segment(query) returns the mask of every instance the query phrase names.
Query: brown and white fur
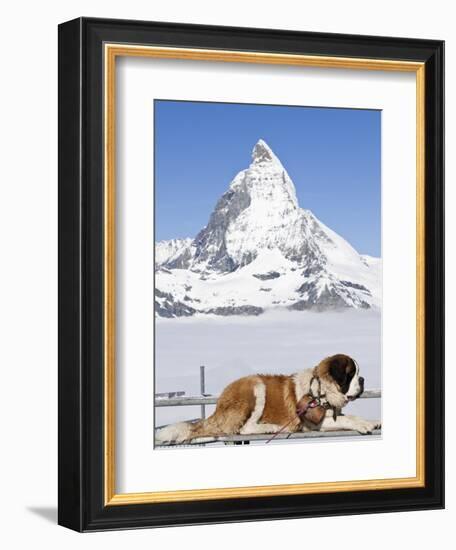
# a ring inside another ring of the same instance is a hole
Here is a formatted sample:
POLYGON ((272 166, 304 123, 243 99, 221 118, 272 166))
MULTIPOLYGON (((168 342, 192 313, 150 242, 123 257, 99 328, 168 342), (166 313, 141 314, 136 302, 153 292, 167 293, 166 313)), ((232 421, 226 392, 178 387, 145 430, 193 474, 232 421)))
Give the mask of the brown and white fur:
POLYGON ((347 355, 338 354, 322 360, 316 367, 307 369, 292 375, 253 375, 240 378, 227 386, 218 399, 215 412, 208 418, 195 423, 183 422, 166 426, 156 432, 156 443, 181 443, 195 439, 225 435, 242 434, 275 433, 285 426, 284 432, 319 430, 323 431, 354 430, 365 435, 380 427, 380 422, 366 420, 358 416, 340 414, 341 409, 350 401, 356 399, 363 391, 364 380, 359 374, 359 369, 355 361, 347 355), (330 408, 318 427, 300 419, 296 412, 298 400, 309 393, 315 396, 322 394, 322 402, 327 402, 330 408), (336 408, 337 416, 333 413, 336 408))

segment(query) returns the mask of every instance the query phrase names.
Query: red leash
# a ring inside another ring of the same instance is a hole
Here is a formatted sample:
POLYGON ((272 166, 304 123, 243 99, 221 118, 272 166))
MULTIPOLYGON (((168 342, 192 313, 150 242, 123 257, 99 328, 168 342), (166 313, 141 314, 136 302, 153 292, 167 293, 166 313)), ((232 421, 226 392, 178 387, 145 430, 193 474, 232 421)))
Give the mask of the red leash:
POLYGON ((280 430, 274 433, 272 437, 268 440, 267 439, 266 444, 270 443, 273 439, 283 431, 294 419, 292 419, 284 425, 280 430))
MULTIPOLYGON (((306 413, 309 408, 313 408, 317 406, 318 406, 318 401, 315 399, 312 401, 300 408, 298 407, 296 411, 297 416, 300 418, 306 413)), ((295 420, 293 417, 292 419, 287 422, 280 430, 274 433, 272 437, 268 440, 267 439, 266 444, 270 443, 273 439, 285 430, 285 428, 295 420)))

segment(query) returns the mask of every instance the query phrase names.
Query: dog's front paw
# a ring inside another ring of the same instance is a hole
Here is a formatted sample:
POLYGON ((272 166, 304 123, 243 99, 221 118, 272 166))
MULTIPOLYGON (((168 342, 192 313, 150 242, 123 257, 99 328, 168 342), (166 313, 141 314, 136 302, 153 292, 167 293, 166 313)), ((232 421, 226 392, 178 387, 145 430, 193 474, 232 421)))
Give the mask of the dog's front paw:
POLYGON ((356 422, 354 428, 355 430, 364 435, 371 434, 376 429, 380 429, 382 424, 378 421, 374 421, 366 420, 359 418, 356 422))

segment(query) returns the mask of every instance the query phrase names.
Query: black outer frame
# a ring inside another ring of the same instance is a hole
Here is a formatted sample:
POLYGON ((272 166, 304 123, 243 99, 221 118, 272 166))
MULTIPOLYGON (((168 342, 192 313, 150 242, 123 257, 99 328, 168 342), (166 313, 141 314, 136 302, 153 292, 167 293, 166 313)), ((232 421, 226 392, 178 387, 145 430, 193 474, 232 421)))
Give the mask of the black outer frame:
POLYGON ((58 523, 77 531, 89 531, 162 526, 215 523, 432 509, 443 508, 444 504, 444 183, 444 41, 378 37, 118 20, 80 18, 59 25, 59 376, 59 422, 58 523), (425 137, 426 258, 425 289, 425 366, 426 437, 425 442, 426 486, 422 488, 363 491, 321 494, 247 498, 171 503, 104 506, 103 391, 103 47, 104 42, 334 56, 424 62, 426 74, 425 137))

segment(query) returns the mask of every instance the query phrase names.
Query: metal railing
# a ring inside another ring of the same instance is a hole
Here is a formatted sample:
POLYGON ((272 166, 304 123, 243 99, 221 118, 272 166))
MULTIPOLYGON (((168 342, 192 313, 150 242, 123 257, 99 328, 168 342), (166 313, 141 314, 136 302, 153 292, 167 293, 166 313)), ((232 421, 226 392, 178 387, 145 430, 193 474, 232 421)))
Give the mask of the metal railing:
MULTIPOLYGON (((216 404, 219 397, 219 395, 197 395, 193 396, 187 396, 167 398, 155 398, 155 407, 164 407, 183 406, 212 405, 216 404)), ((381 398, 381 390, 377 389, 367 389, 363 393, 358 399, 364 399, 381 398)))

